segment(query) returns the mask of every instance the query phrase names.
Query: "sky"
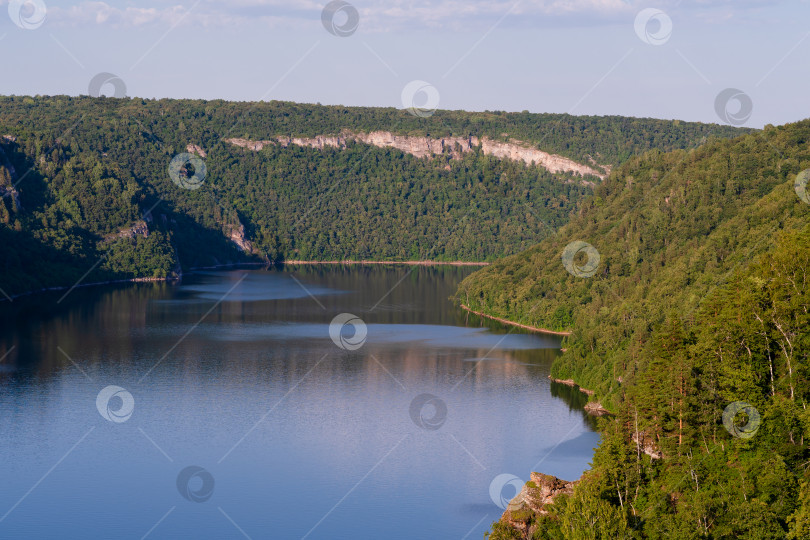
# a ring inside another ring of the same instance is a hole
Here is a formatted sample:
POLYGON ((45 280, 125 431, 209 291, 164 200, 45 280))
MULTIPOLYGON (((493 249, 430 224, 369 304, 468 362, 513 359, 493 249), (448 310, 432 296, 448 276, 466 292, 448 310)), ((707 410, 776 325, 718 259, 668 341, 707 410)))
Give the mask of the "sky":
POLYGON ((665 0, 654 2, 627 0, 437 0, 430 2, 402 0, 175 0, 111 1, 0 0, 0 95, 102 94, 149 98, 196 98, 246 101, 275 100, 344 105, 542 112, 647 117, 723 123, 753 127, 791 122, 810 117, 810 0, 665 0))

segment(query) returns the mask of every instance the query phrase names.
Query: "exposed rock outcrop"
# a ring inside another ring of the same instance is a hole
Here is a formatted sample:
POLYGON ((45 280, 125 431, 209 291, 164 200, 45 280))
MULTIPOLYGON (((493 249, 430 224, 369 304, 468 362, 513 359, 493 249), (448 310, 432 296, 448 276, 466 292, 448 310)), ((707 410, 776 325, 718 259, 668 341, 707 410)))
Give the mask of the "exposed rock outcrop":
POLYGON ((655 443, 652 437, 643 432, 635 432, 631 438, 632 442, 637 445, 638 450, 654 459, 662 459, 662 454, 655 443))
MULTIPOLYGON (((13 202, 14 206, 19 211, 22 207, 19 193, 14 187, 19 181, 15 168, 11 163, 2 147, 0 145, 0 166, 3 166, 8 173, 8 178, 4 178, 0 175, 0 198, 10 197, 13 202), (5 181, 11 180, 9 185, 3 185, 5 181)), ((8 142, 14 143, 17 139, 10 135, 6 135, 2 138, 8 142)))
POLYGON ((506 142, 496 141, 486 137, 453 137, 437 138, 400 135, 385 131, 377 131, 366 133, 345 131, 338 135, 323 135, 310 138, 303 138, 280 136, 273 139, 256 141, 238 138, 225 139, 228 143, 257 151, 268 145, 278 145, 286 147, 292 144, 322 149, 326 147, 345 148, 349 141, 355 141, 378 147, 392 147, 420 158, 445 153, 457 159, 465 152, 469 152, 480 146, 483 153, 502 159, 510 159, 528 164, 535 163, 554 173, 566 172, 578 174, 582 176, 590 175, 604 179, 605 174, 594 168, 574 161, 565 157, 544 152, 520 141, 506 142))
MULTIPOLYGON (((603 407, 599 401, 590 401, 583 407, 586 413, 593 416, 603 416, 612 414, 610 411, 603 407)), ((576 384, 573 379, 557 379, 549 375, 548 377, 551 381, 569 386, 576 389, 590 397, 594 396, 595 392, 589 389, 583 388, 576 384)))
POLYGON ((188 144, 186 149, 188 153, 191 153, 196 154, 203 158, 207 157, 207 155, 206 151, 201 148, 200 146, 193 144, 188 144))
POLYGON ((246 238, 244 225, 240 224, 237 226, 230 226, 230 231, 228 235, 229 239, 233 242, 244 252, 248 254, 251 254, 255 252, 254 247, 250 241, 246 238))
POLYGON ((522 533, 525 538, 532 538, 535 526, 533 522, 536 515, 548 514, 547 506, 554 502, 555 498, 563 494, 568 495, 572 494, 577 481, 569 482, 550 475, 533 472, 530 475, 530 481, 526 483, 520 492, 511 500, 502 516, 501 521, 507 523, 522 533))
POLYGON ((595 416, 603 416, 611 414, 608 410, 603 407, 598 401, 591 401, 584 406, 584 410, 589 414, 595 416))
POLYGON ((581 392, 585 393, 586 395, 591 396, 596 393, 592 390, 584 388, 577 385, 573 379, 567 379, 563 380, 561 379, 557 379, 549 375, 548 377, 551 381, 573 387, 577 388, 581 392))
POLYGON ((553 382, 564 384, 565 386, 569 386, 578 390, 584 394, 588 394, 590 396, 594 395, 595 392, 592 390, 588 390, 587 388, 583 388, 573 381, 575 379, 556 379, 550 375, 547 377, 553 382))
POLYGON ((13 202, 15 208, 19 210, 22 209, 22 206, 19 193, 15 188, 8 186, 0 186, 0 198, 10 197, 13 202))
POLYGON ((122 229, 117 233, 115 233, 105 236, 104 241, 107 242, 113 241, 124 238, 132 239, 138 236, 148 237, 149 231, 147 223, 143 220, 139 220, 130 227, 122 229))

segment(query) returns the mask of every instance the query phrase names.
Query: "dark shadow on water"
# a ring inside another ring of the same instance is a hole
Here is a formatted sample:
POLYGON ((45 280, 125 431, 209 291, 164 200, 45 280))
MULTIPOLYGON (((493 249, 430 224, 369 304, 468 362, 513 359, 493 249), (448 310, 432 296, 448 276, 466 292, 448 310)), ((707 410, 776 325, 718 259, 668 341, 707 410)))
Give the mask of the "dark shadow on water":
POLYGON ((593 430, 597 430, 598 424, 598 418, 585 412, 584 408, 588 401, 588 395, 579 390, 579 386, 571 386, 553 381, 550 381, 550 392, 553 397, 561 399, 567 403, 570 410, 580 412, 588 426, 593 430))
MULTIPOLYGON (((458 538, 499 518, 502 509, 490 501, 489 487, 496 474, 508 471, 527 479, 531 467, 572 480, 585 470, 598 434, 588 430, 596 425, 582 410, 588 397, 573 388, 549 382, 550 367, 559 354, 557 337, 528 332, 468 314, 449 299, 471 268, 343 267, 300 266, 281 270, 248 268, 186 275, 181 283, 124 284, 76 289, 61 303, 62 291, 19 299, 0 309, 0 358, 0 406, 0 455, 8 456, 0 476, 17 484, 0 492, 0 503, 8 509, 32 483, 21 471, 45 471, 96 421, 99 430, 49 480, 49 487, 65 472, 77 480, 62 485, 81 505, 63 510, 64 496, 57 491, 39 490, 43 505, 22 505, 13 516, 27 527, 42 525, 41 508, 62 509, 69 517, 54 518, 54 524, 76 519, 74 508, 89 508, 93 516, 80 518, 93 530, 77 537, 103 537, 96 515, 113 516, 116 527, 136 531, 156 518, 126 509, 116 516, 116 485, 140 485, 127 494, 139 509, 157 501, 158 514, 177 503, 175 464, 167 465, 139 427, 178 461, 194 454, 213 464, 241 438, 245 440, 217 473, 217 496, 225 508, 242 508, 238 521, 251 531, 274 530, 281 537, 302 537, 301 521, 315 523, 378 461, 380 466, 325 525, 361 538, 369 516, 383 516, 384 525, 395 523, 389 538, 417 538, 427 522, 437 538, 458 538), (111 383, 132 392, 137 403, 132 422, 112 425, 97 410, 99 389, 111 383), (368 340, 360 350, 341 350, 327 332, 335 315, 349 312, 361 317, 368 327, 368 340), (439 431, 427 430, 415 420, 411 408, 416 395, 431 393, 447 404, 447 422, 439 431), (87 481, 93 490, 74 493, 72 486, 87 481), (233 296, 221 299, 237 283, 233 296)), ((166 537, 223 537, 233 531, 211 530, 186 509, 163 522, 166 537)), ((216 511, 213 527, 231 527, 216 511)), ((37 537, 59 537, 57 529, 37 537)))

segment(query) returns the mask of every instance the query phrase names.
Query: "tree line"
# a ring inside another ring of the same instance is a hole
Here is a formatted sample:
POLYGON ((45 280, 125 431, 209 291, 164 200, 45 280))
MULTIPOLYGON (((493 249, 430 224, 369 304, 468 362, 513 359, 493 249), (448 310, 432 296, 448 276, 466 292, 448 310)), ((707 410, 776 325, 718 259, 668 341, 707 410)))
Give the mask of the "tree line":
MULTIPOLYGON (((574 330, 563 346, 568 350, 552 365, 552 375, 596 391, 595 398, 615 414, 602 423, 603 436, 590 471, 586 472, 572 497, 559 499, 548 516, 526 516, 536 524, 536 538, 803 538, 810 534, 810 478, 806 440, 810 435, 810 357, 810 297, 807 287, 810 276, 810 206, 797 195, 793 184, 798 172, 810 168, 810 120, 731 140, 715 141, 692 151, 652 152, 627 161, 581 205, 581 211, 555 235, 526 252, 508 258, 468 277, 459 290, 459 300, 490 313, 538 326, 574 330), (560 255, 567 244, 581 239, 598 249, 600 263, 592 277, 577 277, 566 270, 560 255)), ((517 533, 504 524, 496 524, 490 538, 511 538, 517 533)))

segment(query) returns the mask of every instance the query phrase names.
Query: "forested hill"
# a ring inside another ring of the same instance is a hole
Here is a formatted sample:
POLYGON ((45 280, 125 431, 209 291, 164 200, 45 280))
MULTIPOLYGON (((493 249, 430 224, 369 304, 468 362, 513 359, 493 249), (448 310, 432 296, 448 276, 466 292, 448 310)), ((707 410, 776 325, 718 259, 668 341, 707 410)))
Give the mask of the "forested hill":
POLYGON ((339 147, 278 144, 281 139, 381 132, 404 137, 485 139, 550 154, 602 172, 648 149, 692 148, 707 140, 748 132, 729 127, 664 120, 515 113, 439 111, 425 118, 394 109, 333 107, 276 102, 248 103, 210 101, 119 99, 55 97, 0 97, 0 244, 4 252, 0 266, 0 298, 40 288, 113 279, 168 276, 185 268, 249 260, 316 259, 381 259, 490 260, 526 249, 565 223, 571 210, 600 178, 488 155, 479 144, 460 154, 451 147, 421 158, 387 146, 374 146, 352 138, 339 147), (256 151, 233 144, 232 140, 273 142, 256 151), (180 154, 195 154, 194 162, 182 161, 169 173, 170 162, 180 154))
POLYGON ((400 134, 439 137, 487 136, 497 140, 520 140, 548 152, 561 155, 588 164, 592 160, 600 164, 615 165, 649 149, 669 150, 694 146, 705 137, 732 137, 751 130, 713 124, 615 116, 575 116, 564 114, 509 113, 500 111, 475 112, 438 110, 430 116, 418 117, 400 109, 390 108, 328 106, 277 101, 253 103, 220 101, 116 99, 60 96, 50 97, 0 97, 3 125, 39 126, 57 137, 81 117, 84 128, 78 128, 77 135, 93 128, 103 131, 112 126, 141 122, 144 133, 151 133, 165 143, 182 149, 189 141, 210 149, 228 137, 259 139, 281 135, 303 137, 337 134, 346 129, 361 132, 382 130, 400 134))
MULTIPOLYGON (((525 520, 544 532, 535 538, 807 538, 810 533, 810 453, 806 444, 810 431, 810 198, 804 188, 810 167, 810 119, 730 140, 714 141, 693 151, 652 152, 629 160, 597 188, 567 225, 526 252, 507 258, 467 278, 460 287, 459 300, 479 311, 537 326, 573 332, 552 369, 554 378, 575 380, 617 415, 607 421, 592 471, 585 474, 572 497, 561 499, 549 517, 524 515, 525 520)), ((515 538, 512 528, 497 524, 492 538, 515 538)))

